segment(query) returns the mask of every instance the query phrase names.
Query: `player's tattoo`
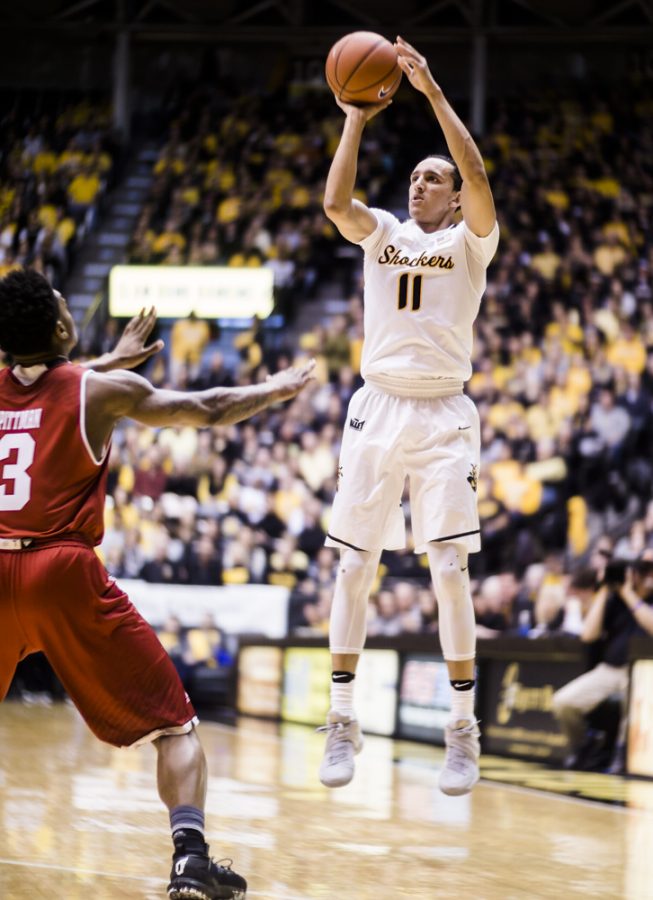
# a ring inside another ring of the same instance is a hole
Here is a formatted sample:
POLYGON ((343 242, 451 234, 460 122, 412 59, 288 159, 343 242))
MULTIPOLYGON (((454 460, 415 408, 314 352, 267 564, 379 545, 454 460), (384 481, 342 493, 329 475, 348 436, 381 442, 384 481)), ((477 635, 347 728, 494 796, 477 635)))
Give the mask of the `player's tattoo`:
POLYGON ((274 400, 271 392, 261 385, 256 389, 251 387, 241 390, 219 388, 187 396, 177 394, 162 401, 160 408, 165 414, 176 415, 185 420, 190 416, 201 414, 207 425, 230 424, 253 415, 269 406, 274 400))

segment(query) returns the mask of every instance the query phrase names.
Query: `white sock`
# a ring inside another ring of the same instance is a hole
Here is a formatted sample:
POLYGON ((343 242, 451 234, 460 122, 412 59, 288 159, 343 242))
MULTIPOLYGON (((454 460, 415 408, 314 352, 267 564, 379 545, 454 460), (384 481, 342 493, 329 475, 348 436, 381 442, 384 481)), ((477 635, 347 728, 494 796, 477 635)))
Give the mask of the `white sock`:
POLYGON ((463 691, 452 688, 451 693, 451 705, 450 722, 456 722, 462 719, 474 720, 475 688, 463 691))
POLYGON ((341 715, 355 718, 355 713, 353 705, 353 696, 355 679, 347 683, 332 681, 330 694, 331 698, 331 709, 341 715))

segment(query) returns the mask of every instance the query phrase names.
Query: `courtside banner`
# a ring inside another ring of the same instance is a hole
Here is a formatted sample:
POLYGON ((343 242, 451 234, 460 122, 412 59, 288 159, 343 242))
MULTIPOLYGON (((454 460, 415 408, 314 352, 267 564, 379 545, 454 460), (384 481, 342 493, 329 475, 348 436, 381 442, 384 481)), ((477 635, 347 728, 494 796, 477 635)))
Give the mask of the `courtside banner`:
MULTIPOLYGON (((313 725, 324 725, 330 704, 331 660, 328 648, 306 647, 290 647, 285 650, 282 707, 281 716, 284 721, 313 725)), ((399 654, 393 650, 367 649, 360 659, 356 677, 356 698, 357 716, 363 731, 379 735, 390 736, 395 732, 399 654)))
POLYGON ((240 651, 238 658, 238 676, 237 711, 242 714, 278 719, 281 712, 282 682, 283 676, 283 651, 280 647, 266 646, 244 646, 240 651))
POLYGON ((442 655, 409 653, 404 658, 400 684, 399 696, 398 735, 401 738, 423 740, 439 744, 444 744, 445 727, 450 717, 451 701, 450 695, 451 691, 447 667, 442 655))
POLYGON ((115 317, 133 317, 143 308, 156 307, 159 318, 183 318, 194 312, 198 318, 267 318, 273 310, 273 274, 270 269, 203 266, 150 266, 122 265, 111 268, 109 280, 109 314, 115 317))
POLYGON ((653 659, 635 660, 631 672, 628 721, 627 758, 627 774, 653 777, 653 659))
POLYGON ((491 659, 483 660, 483 694, 485 701, 478 717, 482 720, 484 753, 518 757, 551 762, 562 762, 567 752, 566 741, 552 713, 552 699, 555 691, 585 671, 582 663, 556 660, 552 656, 551 660, 522 658, 518 661, 491 659))

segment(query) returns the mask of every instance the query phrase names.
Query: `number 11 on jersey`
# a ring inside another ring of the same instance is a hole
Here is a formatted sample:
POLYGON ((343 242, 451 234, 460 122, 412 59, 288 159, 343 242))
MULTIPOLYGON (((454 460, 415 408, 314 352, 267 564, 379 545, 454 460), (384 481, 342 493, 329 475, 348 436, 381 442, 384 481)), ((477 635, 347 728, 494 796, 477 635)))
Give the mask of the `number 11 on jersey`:
POLYGON ((421 294, 422 274, 415 275, 405 272, 399 276, 398 299, 398 310, 406 309, 408 304, 409 283, 412 276, 412 303, 409 311, 415 311, 419 310, 421 303, 421 294))

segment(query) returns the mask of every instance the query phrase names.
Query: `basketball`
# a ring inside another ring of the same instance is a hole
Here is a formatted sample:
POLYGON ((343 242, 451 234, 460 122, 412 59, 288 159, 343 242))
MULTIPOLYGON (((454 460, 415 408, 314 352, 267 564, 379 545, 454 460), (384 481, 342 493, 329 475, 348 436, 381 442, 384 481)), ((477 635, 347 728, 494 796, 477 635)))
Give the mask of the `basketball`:
POLYGON ((397 53, 392 43, 378 33, 360 31, 346 35, 333 45, 327 57, 325 71, 327 83, 336 96, 345 103, 360 105, 379 103, 392 97, 398 88, 403 73, 399 66, 397 53))

